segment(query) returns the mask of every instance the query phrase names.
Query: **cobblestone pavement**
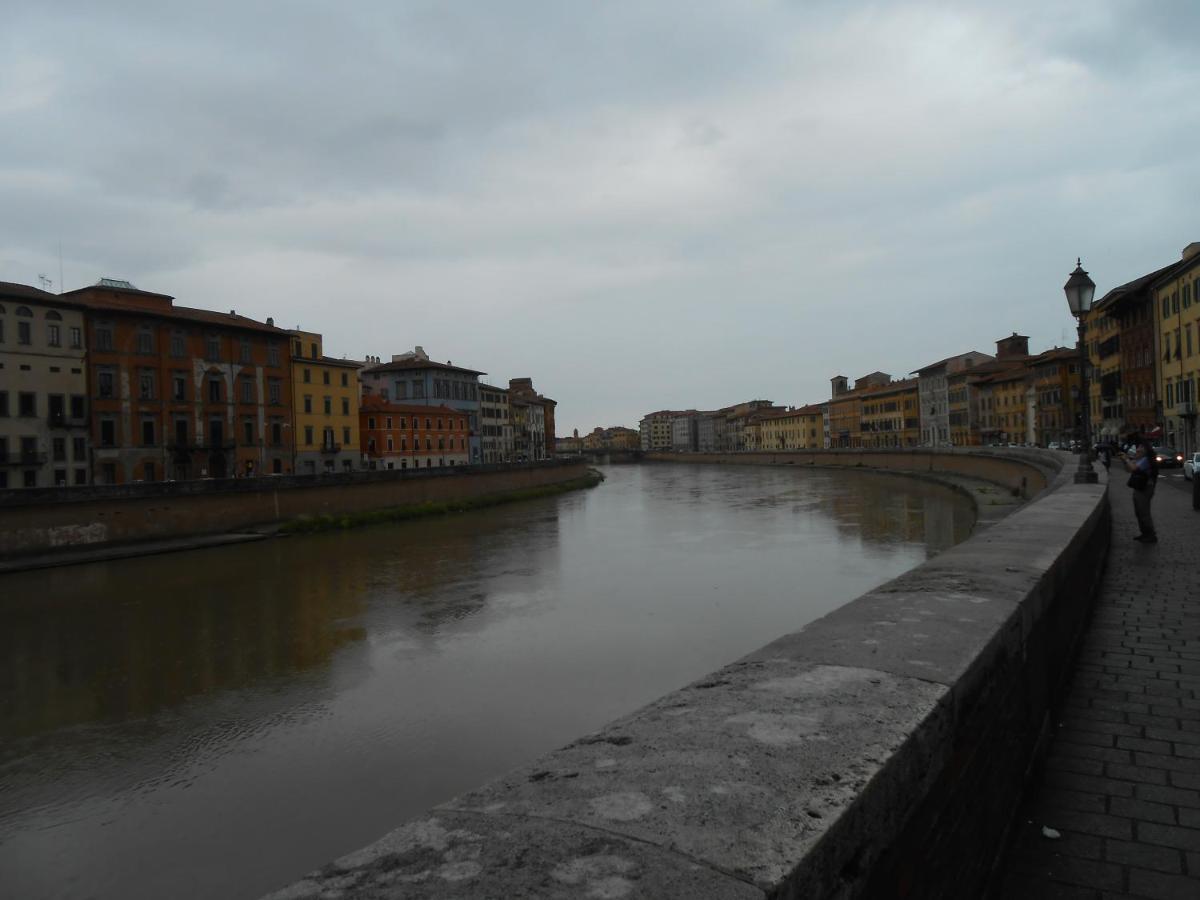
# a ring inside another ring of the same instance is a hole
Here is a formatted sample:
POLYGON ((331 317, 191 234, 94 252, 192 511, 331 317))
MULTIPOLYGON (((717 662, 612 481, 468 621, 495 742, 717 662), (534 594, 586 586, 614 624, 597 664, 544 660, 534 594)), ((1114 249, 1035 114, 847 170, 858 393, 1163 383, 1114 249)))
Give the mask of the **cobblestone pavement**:
POLYGON ((1131 540, 1137 532, 1129 490, 1114 466, 1110 495, 1113 506, 1113 547, 1093 616, 1059 717, 1042 784, 1023 810, 999 894, 1003 898, 1182 898, 1200 900, 1200 512, 1192 509, 1191 484, 1173 471, 1160 478, 1152 508, 1160 543, 1148 546, 1131 540), (1056 839, 1043 833, 1044 826, 1060 834, 1056 839))

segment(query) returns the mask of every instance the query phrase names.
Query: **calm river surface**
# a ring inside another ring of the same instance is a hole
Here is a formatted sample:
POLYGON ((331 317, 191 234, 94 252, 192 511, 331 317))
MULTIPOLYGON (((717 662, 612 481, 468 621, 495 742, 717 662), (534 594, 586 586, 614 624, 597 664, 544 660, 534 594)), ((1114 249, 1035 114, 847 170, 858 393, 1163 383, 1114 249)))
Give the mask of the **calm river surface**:
POLYGON ((974 517, 968 502, 945 488, 864 472, 668 465, 606 467, 607 482, 593 490, 448 518, 0 577, 0 896, 18 898, 253 898, 373 839, 429 807, 604 724, 810 621, 967 536, 974 517))

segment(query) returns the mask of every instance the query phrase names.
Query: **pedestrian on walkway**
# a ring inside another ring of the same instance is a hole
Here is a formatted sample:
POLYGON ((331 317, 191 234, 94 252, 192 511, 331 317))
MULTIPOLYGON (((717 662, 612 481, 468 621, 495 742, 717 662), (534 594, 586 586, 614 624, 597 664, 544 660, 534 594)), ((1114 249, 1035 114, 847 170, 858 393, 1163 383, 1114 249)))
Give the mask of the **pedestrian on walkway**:
POLYGON ((1143 440, 1138 443, 1134 461, 1122 457, 1130 474, 1128 485, 1133 490, 1133 505, 1141 533, 1133 539, 1145 543, 1157 543, 1157 538, 1151 514, 1151 505, 1158 475, 1158 469, 1155 453, 1149 443, 1143 440))

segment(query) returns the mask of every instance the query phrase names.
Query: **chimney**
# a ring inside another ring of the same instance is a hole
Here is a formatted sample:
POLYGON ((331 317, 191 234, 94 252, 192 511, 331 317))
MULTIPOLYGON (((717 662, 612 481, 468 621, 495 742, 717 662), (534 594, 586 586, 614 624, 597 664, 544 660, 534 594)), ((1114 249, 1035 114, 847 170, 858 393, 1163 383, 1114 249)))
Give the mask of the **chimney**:
POLYGON ((266 320, 266 324, 269 326, 273 327, 274 326, 274 322, 273 317, 268 317, 266 320))
POLYGON ((997 341, 997 359, 1001 359, 1028 356, 1028 337, 1013 332, 1011 336, 997 341))
POLYGON ((233 316, 237 315, 236 314, 236 310, 232 309, 230 311, 230 315, 233 316))
POLYGON ((1186 260, 1200 253, 1200 242, 1191 242, 1182 250, 1181 259, 1186 260))

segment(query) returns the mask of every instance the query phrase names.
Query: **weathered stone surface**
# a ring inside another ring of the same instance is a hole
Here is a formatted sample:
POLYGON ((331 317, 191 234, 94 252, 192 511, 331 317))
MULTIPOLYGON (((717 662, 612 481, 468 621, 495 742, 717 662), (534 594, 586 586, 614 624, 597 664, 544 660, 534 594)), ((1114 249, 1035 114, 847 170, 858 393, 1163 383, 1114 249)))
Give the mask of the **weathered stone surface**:
POLYGON ((550 820, 441 810, 398 828, 377 842, 339 860, 271 896, 269 900, 338 900, 342 898, 469 897, 481 900, 512 900, 523 897, 616 900, 623 898, 677 896, 708 900, 762 900, 762 891, 734 877, 672 853, 609 833, 550 820))
POLYGON ((865 835, 867 808, 851 810, 869 783, 878 791, 886 781, 886 804, 870 806, 869 818, 900 816, 923 790, 921 772, 937 770, 949 721, 940 703, 947 691, 942 686, 867 669, 780 660, 739 662, 498 781, 451 802, 446 808, 542 817, 582 824, 672 849, 767 888, 787 881, 810 848, 833 833, 846 842, 848 861, 865 835), (913 740, 916 733, 926 731, 929 739, 913 740))

